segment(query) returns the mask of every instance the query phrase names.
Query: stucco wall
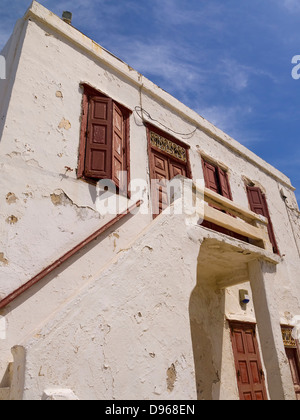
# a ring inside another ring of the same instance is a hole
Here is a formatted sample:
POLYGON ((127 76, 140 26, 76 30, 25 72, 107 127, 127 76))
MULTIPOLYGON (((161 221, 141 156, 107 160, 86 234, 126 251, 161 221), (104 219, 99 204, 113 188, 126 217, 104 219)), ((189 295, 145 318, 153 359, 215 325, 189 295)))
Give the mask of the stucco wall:
MULTIPOLYGON (((194 180, 203 178, 200 153, 204 154, 228 168, 233 199, 242 206, 249 207, 243 176, 261 186, 266 193, 270 212, 282 259, 277 268, 279 274, 274 279, 279 315, 284 324, 300 313, 299 256, 286 207, 279 190, 284 187, 290 205, 297 206, 292 187, 286 177, 125 64, 34 2, 32 12, 23 27, 24 42, 18 42, 22 52, 16 71, 8 109, 3 118, 4 129, 0 144, 1 235, 0 239, 1 297, 2 299, 112 218, 100 216, 95 206, 96 188, 76 178, 81 117, 82 90, 79 83, 86 82, 133 111, 130 119, 131 177, 145 179, 149 186, 149 175, 146 130, 134 108, 140 105, 156 120, 177 132, 190 133, 198 128, 192 137, 176 136, 191 146, 190 157, 194 180)), ((38 334, 37 341, 29 345, 29 372, 35 379, 27 385, 26 398, 37 398, 43 385, 69 383, 80 396, 107 397, 152 397, 194 398, 196 394, 190 326, 186 310, 193 287, 196 283, 195 275, 181 281, 185 266, 180 265, 181 258, 188 259, 191 268, 193 258, 197 259, 200 244, 191 246, 188 240, 186 249, 179 237, 186 238, 186 229, 179 220, 165 218, 164 239, 154 230, 147 233, 147 244, 142 242, 100 279, 96 274, 133 241, 152 220, 151 215, 139 215, 122 224, 65 266, 4 311, 8 324, 7 340, 0 342, 0 372, 4 371, 10 358, 10 348, 30 338, 38 325, 46 325, 46 332, 38 334), (71 366, 60 367, 69 356, 74 364, 87 335, 90 339, 81 350, 92 355, 95 348, 92 338, 93 331, 99 349, 109 340, 106 349, 87 365, 81 352, 81 366, 88 373, 81 379, 79 370, 70 374, 71 366), (173 364, 180 384, 171 395, 166 388, 166 371, 172 376, 173 364), (141 354, 141 367, 137 374, 134 362, 134 354, 141 354), (71 300, 86 283, 90 285, 77 301, 71 300), (167 270, 175 274, 178 268, 182 276, 160 277, 167 270), (57 358, 48 359, 50 345, 57 358), (107 353, 112 358, 107 369, 105 359, 107 353), (70 347, 76 335, 80 344, 70 347), (180 332, 180 341, 174 334, 176 327, 180 332), (133 388, 125 389, 129 377, 133 388), (147 262, 147 253, 151 253, 151 266, 147 262), (126 360, 123 369, 119 368, 120 360, 126 360), (99 309, 97 314, 91 309, 96 305, 99 309), (162 241, 153 248, 152 241, 162 241), (169 287, 173 290, 169 297, 166 291, 169 287), (155 349, 148 345, 155 339, 155 349), (70 299, 72 304, 61 310, 70 299), (96 372, 100 363, 103 373, 96 372), (136 294, 137 283, 142 293, 136 294), (128 351, 132 342, 137 344, 128 351), (153 368, 158 373, 154 379, 153 368), (144 322, 148 325, 144 334, 144 322), (100 384, 95 391, 95 383, 100 384)), ((219 370, 209 365, 213 388, 203 390, 205 396, 237 396, 230 347, 223 314, 232 318, 255 319, 253 305, 242 311, 238 301, 238 285, 220 295, 213 288, 204 292, 225 311, 216 321, 221 335, 228 338, 214 346, 224 346, 226 372, 222 376, 228 387, 220 387, 219 370)), ((204 338, 209 325, 205 321, 199 334, 204 338)), ((0 81, 0 89, 10 89, 9 81, 0 81)), ((208 234, 206 230, 198 228, 199 241, 208 234)), ((299 226, 294 222, 293 227, 299 239, 299 226)))

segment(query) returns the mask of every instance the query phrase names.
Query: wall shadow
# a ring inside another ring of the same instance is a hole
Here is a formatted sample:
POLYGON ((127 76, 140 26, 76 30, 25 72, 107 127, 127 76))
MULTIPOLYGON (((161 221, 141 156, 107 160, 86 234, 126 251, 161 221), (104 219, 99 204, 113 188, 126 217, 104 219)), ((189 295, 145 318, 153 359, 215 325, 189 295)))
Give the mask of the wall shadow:
POLYGON ((205 267, 205 262, 200 263, 202 256, 200 251, 198 259, 197 276, 197 284, 191 294, 189 306, 190 325, 194 359, 197 396, 197 400, 220 400, 220 394, 222 363, 222 354, 224 327, 225 293, 216 287, 214 279, 209 276, 209 266, 205 267))

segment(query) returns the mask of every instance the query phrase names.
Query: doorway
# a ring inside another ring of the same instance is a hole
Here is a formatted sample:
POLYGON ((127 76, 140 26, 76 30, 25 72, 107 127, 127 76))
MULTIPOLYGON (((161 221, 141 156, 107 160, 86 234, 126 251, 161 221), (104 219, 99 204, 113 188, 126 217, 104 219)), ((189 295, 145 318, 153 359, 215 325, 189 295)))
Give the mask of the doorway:
POLYGON ((183 143, 158 129, 148 125, 148 147, 151 185, 152 211, 154 217, 156 217, 171 204, 168 189, 167 182, 179 175, 187 178, 191 178, 191 170, 189 160, 189 146, 183 143))
POLYGON ((293 382, 297 400, 300 400, 300 349, 299 344, 293 337, 292 330, 293 332, 293 327, 287 326, 282 326, 282 333, 286 354, 288 359, 292 377, 293 382))
POLYGON ((231 339, 232 343, 235 362, 238 388, 239 390, 240 400, 268 400, 265 383, 265 376, 263 371, 259 349, 256 334, 256 326, 257 325, 239 322, 230 322, 231 339))

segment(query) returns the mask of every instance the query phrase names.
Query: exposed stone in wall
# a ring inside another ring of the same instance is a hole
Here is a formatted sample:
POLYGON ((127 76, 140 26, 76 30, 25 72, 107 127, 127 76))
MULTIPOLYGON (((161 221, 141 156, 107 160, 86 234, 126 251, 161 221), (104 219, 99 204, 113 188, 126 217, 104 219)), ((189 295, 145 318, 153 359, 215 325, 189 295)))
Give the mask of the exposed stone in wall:
POLYGON ((15 204, 18 199, 16 195, 13 193, 9 192, 6 197, 6 201, 9 205, 14 204, 15 204))
POLYGON ((19 219, 15 216, 14 215, 10 215, 12 216, 9 216, 6 220, 7 223, 13 225, 17 223, 19 219))
POLYGON ((174 390, 175 384, 177 377, 177 373, 176 368, 174 364, 173 364, 168 368, 167 373, 167 388, 169 392, 172 392, 174 390))
MULTIPOLYGON (((90 207, 88 206, 79 206, 69 198, 65 192, 61 190, 56 190, 54 193, 50 194, 51 201, 54 206, 72 206, 75 208, 78 215, 80 219, 85 220, 85 219, 88 215, 88 213, 93 213, 93 217, 95 217, 100 218, 100 214, 90 207)), ((118 239, 118 234, 114 232, 114 237, 118 239)))
POLYGON ((6 266, 9 264, 8 260, 5 258, 4 253, 0 253, 0 264, 6 266))
POLYGON ((67 130, 71 129, 71 125, 70 121, 69 121, 64 118, 63 118, 60 123, 58 127, 59 129, 63 129, 67 130))

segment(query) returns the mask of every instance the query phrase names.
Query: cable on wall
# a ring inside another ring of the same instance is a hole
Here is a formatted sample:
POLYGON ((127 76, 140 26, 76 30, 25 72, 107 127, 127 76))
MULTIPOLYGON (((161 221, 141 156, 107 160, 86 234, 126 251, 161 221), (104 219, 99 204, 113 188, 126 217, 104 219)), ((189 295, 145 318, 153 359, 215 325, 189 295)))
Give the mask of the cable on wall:
POLYGON ((282 198, 285 204, 292 231, 298 254, 300 258, 300 251, 298 243, 297 235, 294 229, 294 222, 291 217, 290 212, 291 211, 297 218, 298 220, 300 217, 300 213, 298 209, 290 206, 288 202, 288 199, 286 195, 285 194, 283 189, 281 189, 280 192, 282 198))
POLYGON ((168 127, 159 121, 153 118, 148 111, 147 111, 141 106, 136 106, 135 109, 136 114, 138 115, 141 120, 145 123, 149 122, 149 120, 157 123, 165 129, 177 135, 184 137, 187 139, 191 139, 197 130, 197 127, 196 129, 189 133, 181 133, 174 130, 169 127, 168 127), (145 117, 146 115, 147 119, 145 117))

